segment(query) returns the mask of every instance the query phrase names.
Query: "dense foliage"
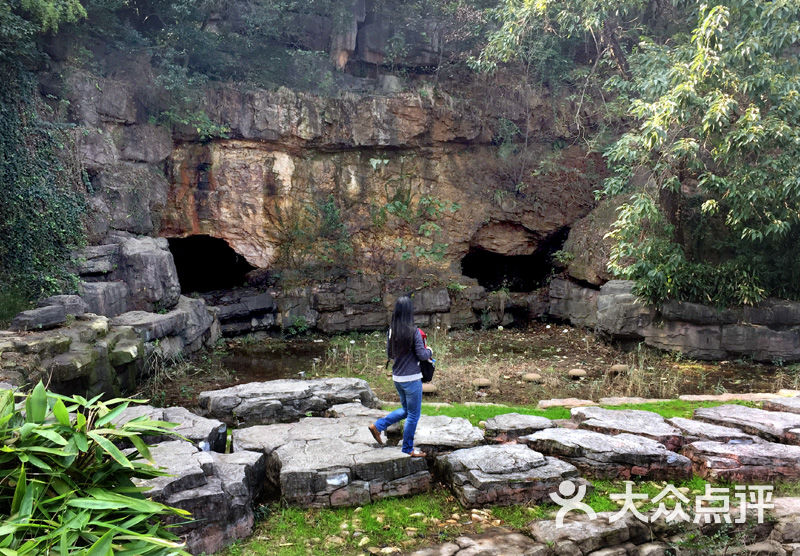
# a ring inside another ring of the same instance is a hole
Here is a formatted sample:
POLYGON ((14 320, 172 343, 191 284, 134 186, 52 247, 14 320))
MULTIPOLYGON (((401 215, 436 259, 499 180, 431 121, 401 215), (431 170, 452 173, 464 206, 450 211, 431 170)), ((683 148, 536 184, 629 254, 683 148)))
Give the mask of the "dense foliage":
POLYGON ((800 237, 800 60, 796 54, 800 41, 800 4, 795 1, 756 2, 743 0, 728 0, 698 7, 694 32, 667 45, 642 42, 636 55, 638 79, 623 88, 639 95, 631 100, 631 112, 641 123, 623 137, 606 153, 617 174, 606 182, 605 193, 612 195, 635 189, 631 201, 623 206, 612 236, 617 240, 610 265, 617 274, 636 280, 638 293, 654 302, 669 298, 727 304, 752 304, 767 296, 800 298, 800 262, 793 248, 800 237), (639 175, 644 186, 631 187, 639 175))
POLYGON ((187 513, 146 499, 141 490, 131 480, 135 478, 150 478, 164 474, 143 460, 151 457, 142 435, 170 435, 169 424, 138 418, 117 427, 113 421, 133 401, 120 399, 101 402, 98 397, 88 400, 80 396, 67 397, 49 393, 40 382, 27 397, 21 407, 15 407, 15 395, 9 390, 0 390, 0 507, 0 553, 10 556, 27 554, 100 555, 115 554, 148 555, 186 554, 177 540, 163 525, 159 518, 170 515, 187 517, 187 513), (124 453, 118 447, 123 440, 133 447, 124 453))
POLYGON ((615 174, 605 183, 602 193, 609 196, 628 193, 631 201, 623 205, 611 235, 616 241, 609 267, 618 276, 636 280, 636 293, 654 303, 670 298, 725 305, 755 303, 767 296, 800 298, 800 262, 791 249, 800 237, 800 6, 795 0, 763 1, 730 0, 665 2, 573 0, 504 1, 500 28, 483 54, 489 60, 523 54, 530 34, 549 33, 563 41, 582 37, 594 50, 587 60, 593 67, 585 82, 605 80, 601 88, 608 107, 633 118, 633 126, 604 153, 615 174))
POLYGON ((75 156, 70 128, 53 124, 46 112, 47 107, 37 99, 34 70, 41 56, 36 46, 36 38, 43 29, 55 29, 61 21, 69 21, 81 15, 82 9, 78 2, 28 1, 5 3, 0 7, 0 69, 5 77, 0 84, 0 187, 4 196, 0 208, 0 302, 0 321, 22 308, 25 300, 73 288, 74 278, 67 269, 71 250, 80 245, 84 236, 82 220, 84 180, 75 156))

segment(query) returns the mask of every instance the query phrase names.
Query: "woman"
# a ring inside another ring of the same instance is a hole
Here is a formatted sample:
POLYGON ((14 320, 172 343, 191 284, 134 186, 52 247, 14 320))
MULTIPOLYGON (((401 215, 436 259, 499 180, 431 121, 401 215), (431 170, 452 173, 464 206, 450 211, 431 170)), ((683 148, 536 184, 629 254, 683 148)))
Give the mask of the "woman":
POLYGON ((414 436, 421 411, 422 393, 422 376, 419 365, 420 360, 432 359, 432 350, 425 346, 419 330, 414 324, 414 313, 411 298, 404 296, 399 298, 396 302, 387 341, 387 356, 394 361, 392 370, 394 383, 400 398, 402 407, 390 413, 368 427, 377 442, 382 445, 381 433, 393 424, 405 418, 402 451, 413 457, 425 457, 425 453, 414 448, 414 436))

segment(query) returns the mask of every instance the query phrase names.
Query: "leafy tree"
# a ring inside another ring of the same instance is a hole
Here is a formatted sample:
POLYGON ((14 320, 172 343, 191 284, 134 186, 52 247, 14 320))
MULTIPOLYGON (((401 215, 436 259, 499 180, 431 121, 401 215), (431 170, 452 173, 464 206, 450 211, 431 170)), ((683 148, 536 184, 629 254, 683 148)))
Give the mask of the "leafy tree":
POLYGON ((637 281, 636 291, 654 303, 669 298, 730 304, 752 304, 769 295, 800 298, 800 265, 795 248, 800 234, 800 6, 796 0, 723 0, 699 6, 694 32, 666 47, 644 42, 637 57, 639 98, 632 101, 631 110, 640 125, 622 137, 606 154, 616 173, 605 184, 606 195, 634 190, 631 202, 623 206, 612 235, 617 241, 610 264, 615 273, 637 281))

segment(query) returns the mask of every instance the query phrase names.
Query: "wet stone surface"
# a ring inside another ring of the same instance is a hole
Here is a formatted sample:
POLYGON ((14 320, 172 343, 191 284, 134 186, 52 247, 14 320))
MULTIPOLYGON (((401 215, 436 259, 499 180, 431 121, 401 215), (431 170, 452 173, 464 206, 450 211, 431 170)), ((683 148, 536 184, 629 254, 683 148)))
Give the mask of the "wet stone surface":
POLYGON ((578 476, 578 470, 572 465, 557 459, 545 456, 521 444, 482 446, 460 450, 438 457, 434 468, 454 493, 461 504, 466 507, 474 507, 490 504, 502 505, 521 504, 537 504, 549 500, 549 494, 558 490, 558 485, 567 478, 585 484, 578 476))
POLYGON ((572 430, 559 428, 543 430, 528 436, 521 437, 520 441, 526 443, 533 449, 546 455, 557 457, 573 464, 583 473, 593 477, 615 479, 643 478, 652 480, 689 478, 691 471, 691 462, 685 457, 666 449, 662 444, 650 439, 625 433, 613 436, 587 430, 577 429, 572 430))

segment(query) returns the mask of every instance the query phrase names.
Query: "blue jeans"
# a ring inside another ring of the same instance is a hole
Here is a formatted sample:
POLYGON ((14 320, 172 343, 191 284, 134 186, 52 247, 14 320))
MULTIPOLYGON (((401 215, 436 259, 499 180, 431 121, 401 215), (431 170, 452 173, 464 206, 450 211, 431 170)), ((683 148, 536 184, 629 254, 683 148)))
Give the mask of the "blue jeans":
POLYGON ((406 419, 404 427, 402 451, 405 453, 411 453, 414 448, 414 436, 421 413, 422 391, 422 384, 421 380, 406 382, 394 382, 395 386, 400 397, 402 407, 393 411, 386 416, 376 421, 375 426, 380 431, 384 431, 390 426, 405 418, 406 419))

